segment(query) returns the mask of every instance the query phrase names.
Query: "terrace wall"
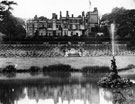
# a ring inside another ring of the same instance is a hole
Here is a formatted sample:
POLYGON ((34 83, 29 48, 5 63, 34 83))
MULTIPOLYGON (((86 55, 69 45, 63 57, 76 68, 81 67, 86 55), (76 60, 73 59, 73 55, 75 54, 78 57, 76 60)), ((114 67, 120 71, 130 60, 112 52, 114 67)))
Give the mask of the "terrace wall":
MULTIPOLYGON (((0 44, 0 57, 64 57, 65 53, 65 51, 70 49, 73 48, 82 52, 82 56, 84 57, 99 56, 111 56, 112 54, 112 48, 111 44, 69 44, 71 45, 67 44, 0 44)), ((129 49, 126 44, 115 44, 115 55, 117 56, 134 55, 135 55, 135 48, 129 49)))

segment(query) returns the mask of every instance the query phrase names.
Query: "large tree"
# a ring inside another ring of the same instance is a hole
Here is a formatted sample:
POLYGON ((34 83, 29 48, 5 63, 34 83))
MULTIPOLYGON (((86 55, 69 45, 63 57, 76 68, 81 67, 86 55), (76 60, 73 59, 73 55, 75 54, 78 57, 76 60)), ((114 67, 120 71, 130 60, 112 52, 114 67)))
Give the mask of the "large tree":
POLYGON ((13 10, 12 5, 17 5, 17 3, 13 1, 9 1, 5 0, 3 1, 1 1, 1 5, 3 5, 4 6, 6 11, 8 11, 13 10))
POLYGON ((109 25, 115 21, 116 27, 117 25, 117 30, 116 35, 117 35, 122 38, 129 38, 133 37, 133 34, 135 34, 135 19, 134 14, 135 16, 135 10, 127 10, 122 7, 123 8, 119 8, 117 7, 113 9, 112 8, 112 12, 108 14, 104 14, 101 20, 102 21, 108 21, 108 25, 109 25))
POLYGON ((26 32, 21 22, 20 23, 20 18, 15 17, 13 16, 11 11, 13 10, 12 5, 16 5, 18 4, 13 1, 9 1, 5 0, 3 1, 1 1, 0 4, 0 32, 4 34, 6 34, 4 38, 5 39, 12 40, 17 39, 15 40, 19 39, 24 38, 26 34, 26 32))

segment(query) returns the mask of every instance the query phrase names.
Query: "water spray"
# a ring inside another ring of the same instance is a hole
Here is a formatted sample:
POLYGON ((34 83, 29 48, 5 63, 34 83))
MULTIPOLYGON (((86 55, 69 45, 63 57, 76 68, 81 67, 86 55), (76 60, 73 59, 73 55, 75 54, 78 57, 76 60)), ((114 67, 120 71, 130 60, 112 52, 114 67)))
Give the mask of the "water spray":
POLYGON ((117 70, 116 62, 115 55, 115 41, 114 37, 115 33, 115 23, 112 23, 110 29, 111 34, 111 38, 112 52, 112 58, 111 62, 112 60, 111 66, 114 73, 117 74, 118 73, 117 70))
POLYGON ((114 38, 115 32, 115 24, 113 22, 111 25, 111 31, 110 29, 111 33, 111 39, 112 51, 112 55, 114 58, 115 54, 115 42, 114 38))

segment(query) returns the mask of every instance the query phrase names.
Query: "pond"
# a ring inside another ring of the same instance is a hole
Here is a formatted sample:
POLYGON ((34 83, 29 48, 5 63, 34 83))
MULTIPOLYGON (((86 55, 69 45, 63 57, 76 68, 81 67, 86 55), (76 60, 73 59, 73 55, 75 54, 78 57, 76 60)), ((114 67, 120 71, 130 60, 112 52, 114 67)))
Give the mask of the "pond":
POLYGON ((97 86, 97 82, 99 78, 103 76, 103 74, 98 74, 94 75, 90 74, 88 75, 81 73, 61 73, 59 76, 58 73, 50 73, 52 74, 44 73, 38 73, 33 74, 29 73, 16 73, 18 74, 10 75, 5 75, 1 74, 0 77, 0 104, 134 104, 135 102, 135 87, 134 85, 131 87, 127 89, 121 90, 123 89, 104 89, 97 86), (66 77, 63 76, 67 75, 66 76, 66 77))

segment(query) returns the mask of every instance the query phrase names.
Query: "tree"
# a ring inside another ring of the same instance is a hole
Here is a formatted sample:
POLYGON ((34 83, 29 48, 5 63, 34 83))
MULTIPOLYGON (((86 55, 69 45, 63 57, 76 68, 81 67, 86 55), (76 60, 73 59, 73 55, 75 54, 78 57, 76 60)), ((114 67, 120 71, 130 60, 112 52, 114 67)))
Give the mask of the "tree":
POLYGON ((111 13, 104 14, 101 19, 101 21, 103 21, 108 20, 110 24, 111 23, 114 22, 112 21, 119 22, 117 20, 121 15, 125 14, 126 10, 126 9, 122 7, 120 8, 117 7, 113 8, 111 13))
POLYGON ((5 6, 6 7, 7 7, 6 11, 9 11, 14 9, 10 6, 13 5, 17 5, 17 3, 13 1, 9 1, 5 0, 0 2, 2 3, 1 4, 5 6))
POLYGON ((126 9, 122 7, 121 8, 115 7, 117 8, 113 8, 111 13, 107 14, 105 14, 103 15, 101 20, 102 22, 104 21, 108 21, 108 25, 110 25, 114 20, 117 28, 117 30, 116 35, 122 38, 133 37, 130 35, 135 34, 135 20, 134 16, 135 14, 135 10, 126 10, 126 9))
POLYGON ((42 16, 41 16, 37 19, 44 21, 48 20, 47 19, 46 17, 42 16))
POLYGON ((9 40, 20 39, 25 37, 26 33, 26 32, 23 26, 23 22, 22 22, 23 20, 19 18, 13 16, 11 12, 12 9, 13 11, 12 5, 16 5, 18 4, 12 1, 3 0, 5 1, 1 1, 0 4, 0 17, 1 17, 0 21, 1 19, 0 24, 0 32, 4 34, 6 34, 4 38, 4 39, 9 40))
POLYGON ((120 8, 116 7, 112 9, 111 13, 123 14, 123 13, 127 10, 123 7, 120 8))

